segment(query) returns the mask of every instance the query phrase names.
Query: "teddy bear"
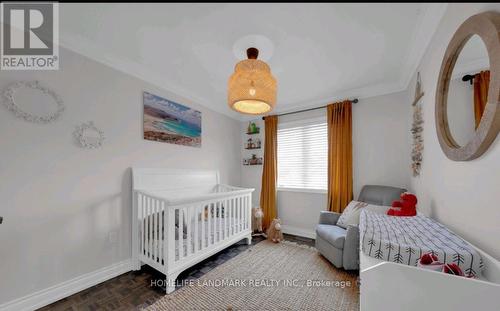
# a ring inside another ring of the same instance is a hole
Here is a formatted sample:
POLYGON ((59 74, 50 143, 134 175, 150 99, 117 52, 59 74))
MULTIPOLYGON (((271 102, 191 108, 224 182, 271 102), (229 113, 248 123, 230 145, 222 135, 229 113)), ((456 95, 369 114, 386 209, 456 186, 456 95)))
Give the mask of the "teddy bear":
POLYGON ((281 220, 279 219, 274 219, 269 227, 267 231, 267 239, 273 242, 278 243, 284 240, 282 231, 281 230, 281 220))
POLYGON ((254 232, 256 231, 260 233, 261 232, 263 231, 262 222, 263 217, 264 215, 262 209, 257 207, 258 208, 252 208, 253 219, 252 226, 254 232))
POLYGON ((417 214, 416 211, 417 197, 413 194, 406 192, 402 193, 399 200, 392 202, 392 208, 387 211, 387 215, 394 216, 414 216, 417 214))

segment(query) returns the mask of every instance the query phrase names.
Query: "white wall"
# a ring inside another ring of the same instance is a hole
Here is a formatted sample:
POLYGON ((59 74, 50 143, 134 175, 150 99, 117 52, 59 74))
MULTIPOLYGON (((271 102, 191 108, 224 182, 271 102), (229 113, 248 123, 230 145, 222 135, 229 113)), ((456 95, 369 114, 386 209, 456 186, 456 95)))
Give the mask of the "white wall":
MULTIPOLYGON (((357 197, 363 185, 368 184, 376 184, 403 187, 410 187, 410 138, 408 126, 411 107, 411 103, 406 92, 392 94, 363 99, 353 106, 353 177, 354 197, 357 197)), ((320 211, 326 210, 327 198, 326 193, 313 193, 278 191, 277 201, 278 209, 278 215, 283 221, 285 232, 307 236, 314 236, 314 228, 317 223, 320 211)), ((258 205, 261 179, 261 167, 243 167, 242 176, 242 185, 257 188, 254 197, 254 204, 258 205)), ((280 122, 292 121, 298 119, 311 118, 326 114, 326 110, 323 109, 305 113, 291 115, 280 118, 280 122)), ((242 131, 247 128, 248 123, 242 123, 242 131)))
POLYGON ((239 185, 241 172, 240 163, 240 123, 132 77, 68 51, 61 50, 61 71, 13 72, 0 71, 0 89, 13 81, 37 79, 57 92, 63 99, 67 108, 61 119, 52 124, 43 125, 30 123, 17 119, 4 107, 0 106, 0 215, 4 217, 4 223, 0 227, 0 304, 126 259, 131 257, 131 167, 219 168, 223 182, 239 185), (202 148, 196 148, 142 140, 142 91, 148 91, 200 110, 202 114, 202 148), (91 119, 105 132, 106 140, 102 149, 87 150, 76 147, 71 135, 76 125, 91 119))
MULTIPOLYGON (((422 100, 424 119, 424 147, 422 172, 420 177, 412 178, 412 186, 419 198, 419 209, 440 221, 469 241, 500 260, 500 226, 498 222, 500 218, 500 137, 493 143, 488 151, 481 157, 472 161, 464 162, 457 162, 449 160, 442 151, 438 141, 434 119, 435 99, 436 86, 442 59, 448 43, 459 25, 471 15, 490 10, 500 11, 500 4, 449 4, 447 11, 418 69, 421 73, 423 88, 426 94, 422 100)), ((414 80, 410 87, 414 86, 414 80)))

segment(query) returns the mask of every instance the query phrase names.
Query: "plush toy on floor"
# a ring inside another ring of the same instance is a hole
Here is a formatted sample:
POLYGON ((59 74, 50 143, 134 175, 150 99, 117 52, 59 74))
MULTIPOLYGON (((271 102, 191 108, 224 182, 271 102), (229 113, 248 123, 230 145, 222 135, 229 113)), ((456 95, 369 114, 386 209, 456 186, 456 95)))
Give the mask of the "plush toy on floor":
POLYGON ((282 231, 281 230, 281 220, 279 219, 274 219, 269 227, 267 231, 267 239, 273 242, 278 243, 284 240, 282 231))
POLYGON ((416 212, 417 196, 407 192, 400 195, 400 200, 392 202, 392 208, 387 211, 387 215, 396 216, 414 216, 417 214, 416 212))
POLYGON ((262 209, 260 208, 252 208, 253 219, 252 224, 253 232, 262 233, 263 229, 262 224, 262 220, 264 215, 262 209))

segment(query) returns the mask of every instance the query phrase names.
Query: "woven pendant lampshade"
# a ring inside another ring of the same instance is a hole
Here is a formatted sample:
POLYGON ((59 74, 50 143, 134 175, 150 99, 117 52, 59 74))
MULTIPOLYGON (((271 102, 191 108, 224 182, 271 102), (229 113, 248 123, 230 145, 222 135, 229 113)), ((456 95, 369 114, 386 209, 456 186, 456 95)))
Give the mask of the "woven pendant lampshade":
POLYGON ((241 61, 236 64, 234 72, 230 78, 228 84, 228 104, 232 109, 241 113, 255 115, 263 114, 269 112, 274 109, 276 101, 277 85, 276 79, 272 76, 270 68, 266 63, 257 59, 259 51, 255 48, 248 48, 247 53, 248 59, 241 61))

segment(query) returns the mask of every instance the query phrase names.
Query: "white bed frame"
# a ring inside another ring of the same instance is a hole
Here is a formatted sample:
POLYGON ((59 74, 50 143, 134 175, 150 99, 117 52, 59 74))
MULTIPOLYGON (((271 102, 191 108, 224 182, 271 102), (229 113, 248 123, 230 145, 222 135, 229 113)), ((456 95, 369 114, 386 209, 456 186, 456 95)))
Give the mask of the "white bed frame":
POLYGON ((139 270, 142 264, 146 264, 165 274, 167 284, 166 289, 167 295, 175 290, 175 281, 181 272, 237 242, 245 238, 247 243, 251 244, 251 195, 254 189, 245 189, 219 184, 219 175, 217 171, 199 170, 155 169, 133 168, 133 190, 132 257, 134 270, 139 270), (176 230, 178 238, 178 254, 176 257, 176 230), (186 242, 187 246, 185 252, 183 246, 186 242), (178 225, 176 229, 176 218, 178 225))
POLYGON ((364 252, 360 250, 360 276, 361 282, 360 311, 398 311, 402 310, 409 311, 436 310, 470 311, 493 311, 500 310, 500 262, 476 247, 482 258, 484 263, 484 270, 480 279, 468 279, 412 266, 384 261, 367 256, 364 252))

